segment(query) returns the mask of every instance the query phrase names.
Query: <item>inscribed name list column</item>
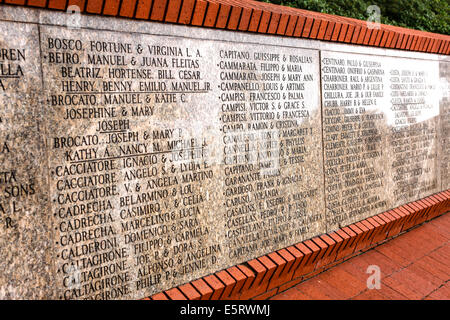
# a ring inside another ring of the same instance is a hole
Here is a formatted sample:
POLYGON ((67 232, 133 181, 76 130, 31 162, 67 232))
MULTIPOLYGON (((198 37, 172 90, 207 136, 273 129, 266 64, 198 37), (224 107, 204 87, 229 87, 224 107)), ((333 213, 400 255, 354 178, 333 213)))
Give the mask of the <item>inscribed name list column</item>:
POLYGON ((382 58, 375 56, 327 52, 322 52, 321 58, 324 155, 326 205, 328 231, 335 230, 340 227, 345 226, 388 209, 390 205, 389 196, 386 192, 386 179, 387 171, 385 151, 386 137, 386 121, 384 112, 387 105, 386 90, 386 68, 382 58))
POLYGON ((439 162, 441 166, 441 172, 442 186, 441 190, 446 190, 450 189, 450 62, 441 61, 443 62, 439 62, 440 92, 440 126, 441 124, 440 140, 441 148, 440 146, 441 155, 439 162))
POLYGON ((46 299, 53 298, 52 235, 48 212, 47 177, 46 167, 47 161, 44 141, 45 129, 45 109, 41 100, 41 75, 39 53, 38 31, 37 26, 10 22, 0 22, 0 103, 0 217, 0 299, 46 299))
POLYGON ((45 53, 44 62, 45 85, 49 92, 48 97, 52 110, 51 121, 52 134, 48 141, 50 150, 51 190, 55 218, 59 293, 62 299, 106 299, 141 298, 186 282, 219 269, 221 265, 221 236, 223 231, 217 222, 217 187, 213 182, 218 171, 207 156, 219 141, 215 113, 207 103, 213 77, 210 64, 211 48, 204 41, 136 34, 67 29, 46 27, 41 34, 41 45, 45 53))
POLYGON ((388 165, 388 187, 393 202, 391 207, 396 207, 405 203, 419 199, 439 191, 441 184, 440 168, 438 152, 441 152, 439 145, 439 101, 440 97, 439 90, 439 65, 438 61, 386 57, 386 66, 389 73, 389 108, 386 112, 389 129, 387 145, 388 165))

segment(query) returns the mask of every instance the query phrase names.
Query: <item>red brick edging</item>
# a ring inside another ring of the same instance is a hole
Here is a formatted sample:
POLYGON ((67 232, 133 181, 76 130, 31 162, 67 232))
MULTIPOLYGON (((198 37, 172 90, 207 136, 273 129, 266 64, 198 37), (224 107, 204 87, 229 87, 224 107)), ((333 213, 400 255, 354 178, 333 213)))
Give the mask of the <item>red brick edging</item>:
POLYGON ((316 237, 229 268, 154 295, 144 300, 246 300, 250 299, 261 300, 269 298, 344 261, 372 248, 392 238, 409 229, 450 211, 450 189, 406 204, 401 206, 347 226, 334 232, 316 237))
POLYGON ((139 20, 148 20, 161 22, 258 33, 345 43, 431 53, 450 54, 450 36, 381 24, 379 29, 370 29, 365 21, 276 5, 248 0, 0 0, 0 3, 67 11, 68 6, 77 5, 82 13, 129 18, 139 20))

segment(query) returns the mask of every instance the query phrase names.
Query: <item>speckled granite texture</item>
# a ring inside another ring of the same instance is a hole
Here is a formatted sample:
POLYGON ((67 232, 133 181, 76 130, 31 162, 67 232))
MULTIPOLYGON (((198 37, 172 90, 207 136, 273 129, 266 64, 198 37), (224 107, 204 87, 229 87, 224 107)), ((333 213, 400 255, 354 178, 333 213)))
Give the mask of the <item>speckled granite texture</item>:
POLYGON ((312 41, 81 15, 75 22, 64 13, 0 6, 0 68, 0 156, 3 162, 0 178, 0 299, 129 299, 142 298, 347 225, 449 187, 447 136, 448 109, 448 57, 421 53, 404 52, 312 41))

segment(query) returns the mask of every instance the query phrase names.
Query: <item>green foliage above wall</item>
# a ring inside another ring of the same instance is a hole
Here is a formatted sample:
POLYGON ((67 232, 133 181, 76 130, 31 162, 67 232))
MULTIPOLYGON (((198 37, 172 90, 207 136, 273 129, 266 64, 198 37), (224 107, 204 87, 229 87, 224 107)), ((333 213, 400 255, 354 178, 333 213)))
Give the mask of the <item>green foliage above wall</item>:
POLYGON ((377 5, 381 10, 381 23, 438 33, 450 35, 450 0, 257 0, 271 3, 325 13, 349 17, 364 20, 368 19, 367 7, 371 5, 377 5))

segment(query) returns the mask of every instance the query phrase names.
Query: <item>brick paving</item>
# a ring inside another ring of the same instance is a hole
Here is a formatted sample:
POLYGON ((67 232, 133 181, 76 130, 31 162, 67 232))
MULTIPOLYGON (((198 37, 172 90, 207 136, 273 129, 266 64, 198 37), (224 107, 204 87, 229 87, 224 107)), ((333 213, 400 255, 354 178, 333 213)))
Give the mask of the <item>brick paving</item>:
POLYGON ((272 297, 271 300, 346 300, 351 299, 362 300, 446 300, 450 299, 450 214, 445 214, 362 254, 352 258, 316 276, 272 297), (373 274, 365 272, 371 264, 380 267, 381 277, 380 289, 367 289, 367 278, 373 274))

